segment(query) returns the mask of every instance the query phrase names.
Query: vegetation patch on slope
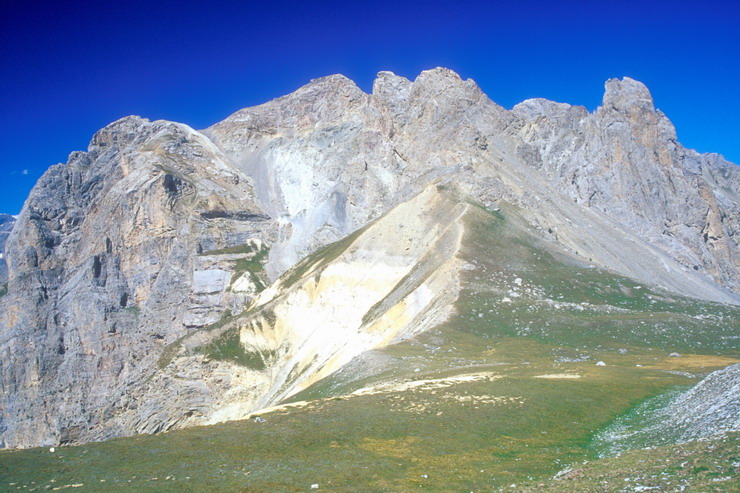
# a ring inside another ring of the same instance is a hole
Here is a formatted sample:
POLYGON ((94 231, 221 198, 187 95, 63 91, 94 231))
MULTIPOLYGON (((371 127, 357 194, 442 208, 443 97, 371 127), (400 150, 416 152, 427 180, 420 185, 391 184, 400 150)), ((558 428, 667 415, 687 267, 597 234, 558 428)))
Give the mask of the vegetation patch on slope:
POLYGON ((165 347, 158 361, 158 369, 164 369, 183 349, 183 341, 204 332, 211 332, 223 328, 225 325, 234 320, 235 316, 233 316, 230 310, 225 310, 221 315, 219 321, 184 335, 165 347))
POLYGON ((270 351, 247 350, 241 342, 238 327, 232 327, 225 331, 209 343, 199 348, 198 351, 213 359, 227 361, 231 361, 245 367, 255 370, 264 370, 270 363, 275 356, 274 352, 270 351))
POLYGON ((251 258, 236 259, 234 266, 234 271, 228 289, 231 289, 236 281, 245 273, 249 273, 250 277, 256 288, 256 292, 261 292, 266 288, 266 284, 262 279, 264 276, 264 265, 267 259, 269 252, 269 248, 263 247, 255 252, 251 258))
POLYGON ((244 244, 218 249, 206 251, 199 255, 204 256, 237 255, 241 255, 244 257, 233 259, 233 273, 227 290, 231 290, 235 282, 246 273, 249 273, 250 278, 254 284, 257 294, 266 288, 264 268, 270 249, 262 244, 251 241, 244 244))
POLYGON ((562 260, 562 255, 541 246, 537 238, 512 216, 504 220, 480 214, 466 225, 466 247, 463 251, 471 267, 465 274, 466 280, 458 305, 457 327, 475 332, 485 337, 510 336, 526 336, 572 346, 585 345, 619 348, 631 345, 683 352, 705 353, 709 351, 736 356, 739 352, 736 330, 740 323, 740 309, 734 306, 671 295, 616 274, 581 264, 575 260, 562 260))
POLYGON ((513 491, 530 492, 544 491, 561 492, 587 491, 591 492, 608 491, 682 491, 721 492, 740 491, 737 480, 740 475, 740 434, 734 432, 723 438, 628 451, 615 457, 569 466, 557 474, 555 478, 546 481, 530 482, 518 485, 513 491))
POLYGON ((336 242, 326 245, 303 259, 281 276, 279 283, 285 288, 291 287, 308 274, 312 272, 320 273, 323 268, 342 254, 371 224, 361 228, 342 239, 336 242))

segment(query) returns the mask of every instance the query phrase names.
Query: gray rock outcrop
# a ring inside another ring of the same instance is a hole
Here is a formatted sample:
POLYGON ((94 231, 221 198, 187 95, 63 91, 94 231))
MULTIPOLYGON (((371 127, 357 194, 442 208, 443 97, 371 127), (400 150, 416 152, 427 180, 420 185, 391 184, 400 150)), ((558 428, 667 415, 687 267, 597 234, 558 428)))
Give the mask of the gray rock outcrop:
POLYGON ((110 125, 93 136, 88 152, 73 152, 67 164, 54 166, 43 176, 31 194, 6 245, 9 272, 8 289, 0 309, 0 434, 6 447, 83 440, 91 429, 108 420, 125 403, 132 386, 151 373, 165 345, 194 328, 216 321, 226 309, 241 310, 250 297, 221 289, 204 289, 202 280, 232 272, 239 255, 207 255, 208 251, 238 245, 262 234, 267 217, 251 200, 251 181, 228 163, 209 140, 184 125, 128 117, 110 125))
POLYGON ((6 214, 0 214, 0 290, 4 292, 5 290, 5 284, 7 281, 7 267, 4 250, 6 241, 12 230, 16 220, 14 216, 6 214))
POLYGON ((670 430, 670 434, 677 434, 680 441, 688 441, 705 438, 715 438, 730 432, 740 431, 740 364, 735 364, 724 369, 713 372, 693 388, 675 399, 659 413, 665 431, 670 430))
POLYGON ((512 110, 526 122, 518 131, 521 141, 518 152, 575 202, 596 210, 634 231, 654 245, 667 252, 685 268, 699 270, 735 292, 739 291, 737 245, 738 231, 740 175, 736 166, 713 154, 705 155, 684 148, 678 143, 674 127, 665 115, 654 108, 652 96, 643 84, 628 78, 607 80, 602 106, 590 115, 584 108, 531 99, 518 105, 512 110))
POLYGON ((305 256, 365 226, 433 184, 450 184, 482 204, 511 203, 550 241, 593 264, 683 295, 730 303, 739 303, 740 171, 717 155, 704 155, 682 148, 668 119, 656 109, 645 86, 629 79, 608 81, 603 104, 596 112, 543 100, 528 100, 509 111, 492 102, 473 81, 441 68, 423 72, 413 81, 381 71, 368 95, 341 74, 318 79, 288 95, 259 106, 241 110, 200 133, 182 124, 128 117, 109 125, 94 136, 87 151, 71 153, 68 163, 50 168, 32 191, 7 242, 8 292, 0 301, 0 446, 15 447, 86 441, 188 425, 188 416, 205 414, 233 380, 250 378, 213 359, 188 368, 156 387, 156 398, 148 399, 141 389, 160 378, 161 365, 174 343, 247 308, 259 292, 305 256))
POLYGON ((695 440, 720 438, 728 433, 740 431, 740 364, 735 364, 711 373, 689 390, 674 392, 666 398, 659 396, 642 404, 630 415, 621 418, 597 436, 597 441, 604 445, 604 455, 612 455, 638 447, 650 447, 678 443, 683 443, 695 440))

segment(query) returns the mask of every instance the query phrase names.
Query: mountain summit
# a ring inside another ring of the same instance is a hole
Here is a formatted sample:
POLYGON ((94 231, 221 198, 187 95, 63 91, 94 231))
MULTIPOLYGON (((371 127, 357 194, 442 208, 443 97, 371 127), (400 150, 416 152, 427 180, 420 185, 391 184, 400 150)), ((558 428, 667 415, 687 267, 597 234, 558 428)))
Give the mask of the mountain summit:
MULTIPOLYGON (((740 170, 716 154, 699 154, 678 144, 673 124, 655 106, 647 87, 629 78, 607 80, 602 106, 592 113, 581 107, 534 98, 507 110, 491 101, 473 81, 441 67, 421 73, 413 82, 390 72, 380 72, 369 95, 341 74, 316 79, 291 94, 238 112, 200 132, 180 123, 125 117, 95 133, 86 152, 72 152, 67 163, 51 167, 34 187, 6 242, 7 284, 0 299, 0 445, 10 448, 84 442, 243 418, 260 409, 276 405, 354 366, 370 378, 378 368, 357 366, 368 351, 413 338, 462 312, 464 293, 484 289, 494 301, 485 318, 507 307, 562 307, 550 269, 573 276, 599 276, 600 298, 588 299, 609 314, 645 310, 664 301, 663 318, 683 302, 740 305, 740 170), (620 307, 613 293, 622 293, 630 302, 620 307)), ((659 329, 646 314, 641 327, 659 329)), ((525 326, 511 321, 512 334, 525 326)))

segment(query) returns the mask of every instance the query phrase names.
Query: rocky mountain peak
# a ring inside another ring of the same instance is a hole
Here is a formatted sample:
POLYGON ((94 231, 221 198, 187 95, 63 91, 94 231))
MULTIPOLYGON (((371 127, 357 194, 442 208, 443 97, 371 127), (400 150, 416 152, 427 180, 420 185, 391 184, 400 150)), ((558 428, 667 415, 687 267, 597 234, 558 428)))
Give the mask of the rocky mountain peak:
POLYGON ((415 81, 422 80, 447 80, 456 83, 462 83, 463 80, 459 74, 452 70, 447 68, 441 67, 435 67, 435 68, 422 71, 417 77, 415 81))
POLYGON ((351 80, 339 73, 312 80, 292 93, 256 107, 239 110, 221 122, 207 130, 218 130, 220 126, 230 128, 236 125, 251 130, 259 129, 260 133, 312 129, 315 125, 335 121, 345 116, 348 111, 364 104, 369 97, 351 80))
MULTIPOLYGON (((676 147, 677 139, 675 128, 663 112, 655 108, 652 96, 645 84, 625 76, 622 80, 616 79, 609 79, 605 84, 605 92, 602 105, 595 113, 596 118, 600 120, 607 132, 625 132, 623 136, 631 135, 631 137, 640 141, 641 146, 648 148, 654 148, 656 154, 663 154, 676 147), (629 130, 618 125, 610 130, 613 123, 627 124, 629 130)), ((659 160, 663 166, 671 166, 677 163, 670 164, 671 159, 664 155, 659 160)))
POLYGON ((412 82, 406 78, 395 74, 389 71, 380 71, 373 83, 372 95, 376 98, 390 106, 395 111, 399 110, 405 103, 408 99, 412 88, 412 82))
POLYGON ((89 151, 98 150, 102 148, 111 147, 128 140, 133 140, 137 138, 141 138, 141 131, 144 126, 150 123, 148 119, 135 115, 131 115, 119 119, 111 123, 97 132, 91 140, 89 147, 89 151))
POLYGON ((388 93, 393 89, 394 89, 400 92, 408 91, 412 83, 410 80, 402 76, 397 75, 391 71, 381 71, 378 72, 374 81, 372 93, 375 95, 382 93, 388 93))
POLYGON ((413 92, 419 96, 429 95, 434 97, 443 96, 463 99, 478 99, 484 94, 472 79, 467 79, 463 80, 457 73, 447 68, 438 67, 433 69, 422 71, 413 82, 413 92))
POLYGON ((542 98, 532 98, 524 101, 514 106, 512 110, 515 114, 523 118, 528 121, 536 119, 537 117, 558 118, 565 118, 573 116, 578 117, 583 117, 587 116, 588 112, 584 106, 573 106, 569 104, 555 102, 542 98))
POLYGON ((641 111, 654 111, 654 104, 653 99, 647 87, 642 83, 628 77, 625 77, 621 80, 614 78, 607 80, 605 84, 605 93, 603 97, 602 107, 606 110, 611 110, 625 113, 629 113, 636 110, 641 111))
POLYGON ((341 74, 334 74, 312 79, 309 83, 301 87, 291 95, 299 96, 307 92, 320 92, 328 94, 341 93, 345 94, 362 93, 361 89, 357 86, 355 82, 341 74))

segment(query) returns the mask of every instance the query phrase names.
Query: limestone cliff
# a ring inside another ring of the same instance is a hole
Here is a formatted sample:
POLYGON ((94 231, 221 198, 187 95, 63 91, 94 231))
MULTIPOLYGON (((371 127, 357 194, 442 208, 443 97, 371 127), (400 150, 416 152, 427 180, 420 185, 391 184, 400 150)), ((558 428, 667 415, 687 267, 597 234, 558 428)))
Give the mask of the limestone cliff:
POLYGON ((458 252, 464 229, 462 221, 469 208, 431 186, 415 197, 343 240, 322 249, 300 262, 259 295, 251 307, 242 314, 226 317, 217 324, 192 332, 168 346, 159 362, 160 370, 129 396, 138 404, 126 409, 112 420, 124 431, 134 422, 138 431, 151 431, 244 418, 256 410, 274 405, 342 367, 360 353, 408 338, 441 322, 448 316, 457 293, 458 252))
POLYGON ((4 248, 8 237, 13 228, 16 220, 14 216, 6 214, 0 214, 0 291, 5 292, 5 284, 7 280, 7 266, 5 260, 4 248))
POLYGON ((596 112, 542 100, 528 100, 509 111, 493 103, 472 81, 440 68, 423 72, 413 81, 381 71, 369 95, 340 74, 318 79, 282 98, 238 112, 200 133, 182 124, 127 117, 95 134, 87 151, 73 153, 66 164, 51 167, 32 191, 7 242, 8 292, 0 301, 0 446, 13 447, 94 440, 235 418, 274 403, 337 369, 356 353, 415 333, 439 321, 456 292, 441 280, 455 278, 454 233, 463 204, 430 191, 448 185, 469 201, 495 209, 497 203, 511 204, 549 242, 586 262, 680 294, 729 303, 739 303, 739 169, 715 155, 702 155, 682 148, 668 119, 656 109, 645 86, 629 79, 608 81, 603 104, 596 112), (410 283, 408 276, 420 269, 424 283, 410 283))
POLYGON ((679 145, 673 125, 661 111, 655 109, 651 95, 643 84, 628 78, 608 80, 602 105, 592 115, 582 108, 540 100, 528 100, 516 106, 513 111, 524 120, 516 135, 522 139, 518 153, 575 202, 596 210, 636 232, 651 243, 667 252, 685 268, 700 271, 737 293, 740 289, 738 277, 738 218, 740 214, 740 172, 736 166, 715 155, 702 155, 679 145))
POLYGON ((252 193, 249 179, 234 168, 205 137, 183 125, 129 117, 112 124, 95 135, 87 152, 74 152, 66 165, 53 166, 40 180, 27 201, 6 246, 9 271, 8 292, 2 299, 0 341, 0 429, 4 445, 19 446, 80 439, 107 420, 126 400, 132 386, 150 373, 164 346, 195 327, 218 320, 225 309, 239 310, 251 299, 250 294, 225 291, 235 264, 244 254, 216 257, 198 254, 243 243, 261 234, 268 218, 250 199, 252 193))

